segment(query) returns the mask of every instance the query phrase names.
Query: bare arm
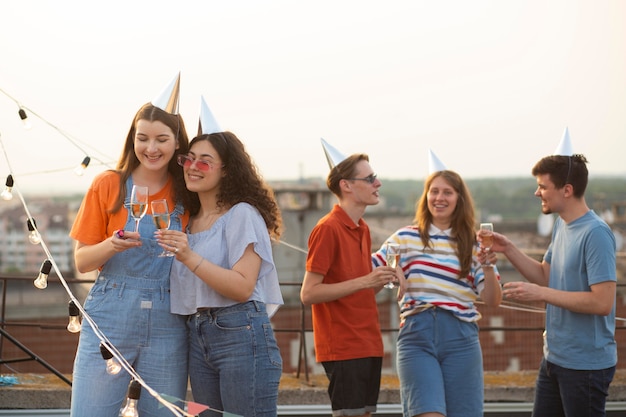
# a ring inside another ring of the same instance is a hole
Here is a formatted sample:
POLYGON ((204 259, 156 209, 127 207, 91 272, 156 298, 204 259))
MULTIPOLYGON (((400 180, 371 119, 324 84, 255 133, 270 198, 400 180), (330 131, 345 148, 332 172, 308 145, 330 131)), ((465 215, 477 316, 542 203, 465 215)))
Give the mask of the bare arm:
POLYGON ((81 242, 76 242, 74 254, 74 259, 77 270, 82 273, 86 273, 96 270, 106 263, 115 253, 123 251, 130 248, 141 246, 138 233, 125 231, 124 239, 119 238, 114 235, 96 244, 88 245, 81 242))
POLYGON ((616 284, 613 280, 600 283, 590 286, 590 291, 579 291, 575 292, 558 290, 551 288, 523 282, 509 282, 504 285, 504 295, 508 298, 523 301, 542 301, 552 305, 578 313, 600 315, 606 316, 611 312, 615 301, 616 291, 616 284))
MULTIPOLYGON (((178 259, 182 262, 196 274, 200 279, 224 297, 240 302, 246 302, 253 292, 257 282, 262 262, 261 258, 254 250, 252 242, 246 248, 241 258, 233 265, 232 269, 224 268, 210 262, 195 252, 188 250, 184 259, 178 259)), ((176 255, 182 257, 180 252, 176 255)))
POLYGON ((503 235, 494 232, 494 244, 491 251, 503 253, 515 268, 529 281, 538 285, 544 286, 548 286, 549 281, 550 265, 544 261, 540 262, 532 258, 521 251, 507 238, 503 235))
POLYGON ((336 283, 328 284, 323 282, 324 276, 320 274, 307 271, 305 274, 301 290, 300 297, 303 304, 307 305, 333 301, 351 294, 363 289, 371 288, 379 292, 383 285, 395 278, 396 270, 386 266, 382 266, 375 269, 370 273, 364 276, 336 283))
POLYGON ((478 261, 481 263, 484 275, 484 282, 483 289, 480 294, 481 300, 488 306, 498 307, 501 303, 502 299, 502 288, 500 283, 497 278, 494 267, 497 261, 497 257, 495 253, 491 251, 487 252, 481 249, 478 254, 478 261))

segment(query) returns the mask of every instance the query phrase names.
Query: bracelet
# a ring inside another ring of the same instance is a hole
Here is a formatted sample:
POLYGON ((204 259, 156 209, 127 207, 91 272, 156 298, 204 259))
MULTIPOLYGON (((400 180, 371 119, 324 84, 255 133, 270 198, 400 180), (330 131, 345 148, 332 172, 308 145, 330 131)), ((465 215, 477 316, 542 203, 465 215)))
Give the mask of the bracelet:
POLYGON ((204 260, 204 259, 202 256, 201 259, 195 267, 193 268, 192 273, 195 273, 198 268, 202 263, 204 260))

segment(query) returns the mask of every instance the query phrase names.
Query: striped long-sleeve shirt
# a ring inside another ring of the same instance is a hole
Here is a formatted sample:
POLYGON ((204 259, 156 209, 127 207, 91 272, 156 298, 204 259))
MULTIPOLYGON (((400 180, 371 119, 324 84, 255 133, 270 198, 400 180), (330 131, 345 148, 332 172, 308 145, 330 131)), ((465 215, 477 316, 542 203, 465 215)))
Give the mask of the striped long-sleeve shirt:
MULTIPOLYGON (((484 286, 484 275, 483 270, 476 257, 477 246, 475 247, 470 273, 463 278, 459 278, 460 265, 459 260, 455 252, 456 241, 450 237, 450 229, 443 231, 431 225, 430 232, 431 247, 427 248, 423 247, 419 230, 414 226, 408 226, 398 230, 386 241, 400 244, 401 253, 400 264, 407 280, 407 290, 400 302, 400 317, 402 325, 407 316, 414 314, 434 306, 451 311, 460 320, 471 322, 479 320, 481 316, 475 304, 484 286)), ((373 267, 385 265, 386 246, 385 242, 379 250, 372 255, 373 267)), ((500 280, 497 269, 495 269, 496 277, 500 280)))

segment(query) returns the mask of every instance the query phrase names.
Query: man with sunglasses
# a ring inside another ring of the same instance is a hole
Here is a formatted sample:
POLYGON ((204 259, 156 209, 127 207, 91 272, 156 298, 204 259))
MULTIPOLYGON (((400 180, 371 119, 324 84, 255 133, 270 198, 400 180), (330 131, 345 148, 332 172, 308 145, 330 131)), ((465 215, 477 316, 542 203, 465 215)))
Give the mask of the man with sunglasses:
POLYGON ((310 234, 306 270, 301 291, 301 300, 306 305, 312 305, 312 314, 314 341, 317 362, 321 362, 330 381, 328 391, 334 416, 368 416, 375 411, 379 392, 383 352, 383 344, 375 295, 384 285, 395 278, 395 269, 385 266, 372 270, 371 257, 371 239, 369 229, 362 217, 367 206, 378 204, 381 182, 372 171, 367 155, 357 154, 344 158, 333 148, 323 142, 331 170, 327 179, 327 187, 338 197, 338 202, 329 213, 319 221, 310 234))

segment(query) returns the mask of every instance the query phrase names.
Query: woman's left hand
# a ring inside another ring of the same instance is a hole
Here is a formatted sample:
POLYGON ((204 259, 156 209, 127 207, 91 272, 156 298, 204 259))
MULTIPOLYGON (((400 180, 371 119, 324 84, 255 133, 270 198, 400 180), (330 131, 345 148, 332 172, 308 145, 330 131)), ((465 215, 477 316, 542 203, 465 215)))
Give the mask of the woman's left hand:
POLYGON ((480 248, 477 255, 477 258, 480 263, 483 267, 487 266, 488 267, 494 266, 496 264, 497 260, 497 255, 495 252, 491 251, 487 251, 481 248, 480 248))

